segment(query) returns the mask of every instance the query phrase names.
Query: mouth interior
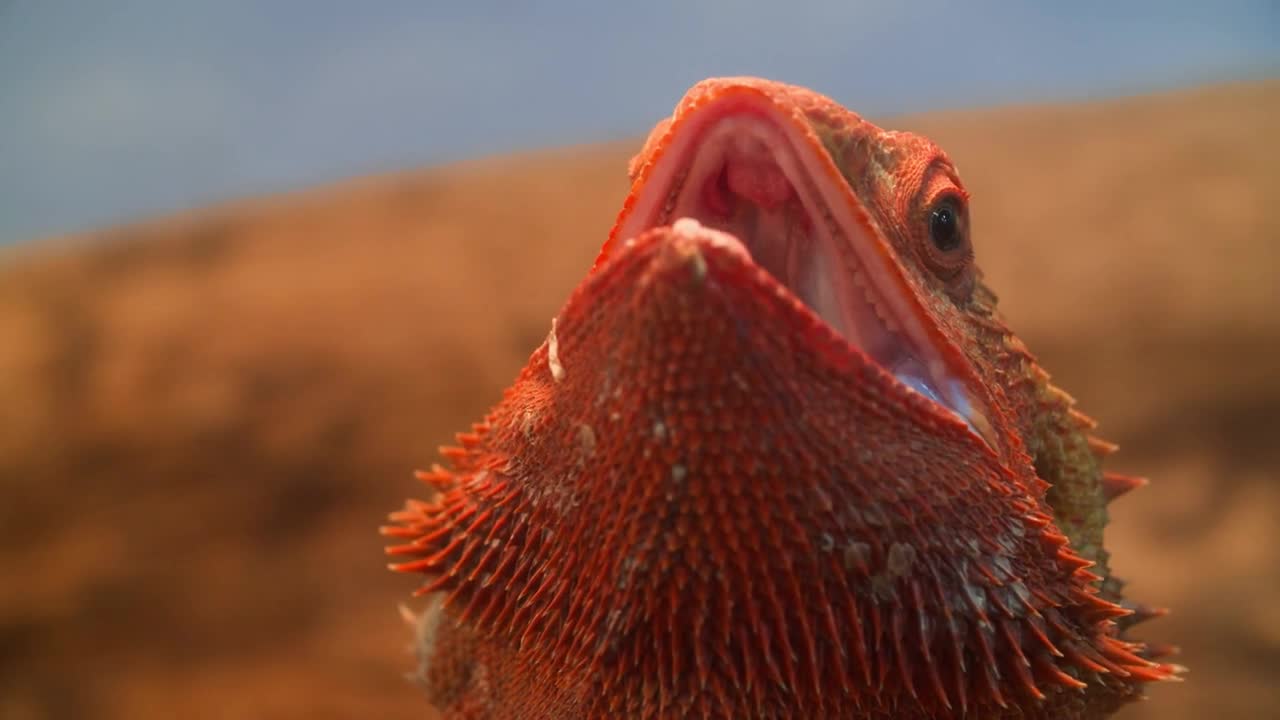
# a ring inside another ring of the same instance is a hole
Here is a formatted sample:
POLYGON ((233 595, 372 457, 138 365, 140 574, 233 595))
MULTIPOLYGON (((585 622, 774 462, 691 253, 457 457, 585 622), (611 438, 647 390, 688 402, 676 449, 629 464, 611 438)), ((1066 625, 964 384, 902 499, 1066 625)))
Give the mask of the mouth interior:
POLYGON ((784 136, 767 121, 749 116, 723 118, 704 133, 677 173, 665 207, 655 217, 654 226, 686 217, 739 238, 756 263, 789 289, 834 330, 906 387, 960 418, 985 441, 982 418, 973 407, 961 381, 949 373, 941 355, 922 336, 917 318, 905 317, 885 287, 891 284, 875 276, 871 268, 859 261, 858 243, 872 242, 867 228, 842 226, 831 213, 812 177, 784 136), (838 253, 839 242, 855 251, 838 253))

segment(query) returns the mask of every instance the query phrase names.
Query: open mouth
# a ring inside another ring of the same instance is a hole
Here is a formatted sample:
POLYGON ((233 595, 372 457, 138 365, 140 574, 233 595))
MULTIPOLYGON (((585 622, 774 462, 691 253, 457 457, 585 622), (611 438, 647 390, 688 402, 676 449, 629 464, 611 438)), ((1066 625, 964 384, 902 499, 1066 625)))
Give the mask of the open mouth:
POLYGON ((781 123, 769 117, 772 109, 742 108, 735 112, 717 112, 699 128, 685 128, 684 139, 673 141, 653 168, 631 214, 616 228, 615 237, 631 237, 646 229, 689 218, 737 237, 755 262, 785 286, 846 341, 897 380, 905 390, 920 394, 965 423, 990 446, 989 424, 973 404, 959 372, 953 371, 936 345, 902 281, 889 275, 885 256, 872 244, 881 243, 868 219, 849 209, 843 186, 832 190, 828 172, 810 150, 798 151, 781 123))

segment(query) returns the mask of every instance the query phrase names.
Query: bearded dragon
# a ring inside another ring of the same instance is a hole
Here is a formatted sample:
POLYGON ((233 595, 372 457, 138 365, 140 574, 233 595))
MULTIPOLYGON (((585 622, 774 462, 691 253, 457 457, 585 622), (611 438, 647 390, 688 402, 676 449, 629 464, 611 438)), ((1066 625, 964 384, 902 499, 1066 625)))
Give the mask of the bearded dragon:
POLYGON ((1126 639, 1123 630, 1157 611, 1124 602, 1102 545, 1107 501, 1144 481, 1100 471, 1100 460, 1113 451, 1002 321, 974 260, 968 195, 949 157, 926 137, 881 129, 817 92, 752 77, 701 81, 656 128, 629 167, 633 187, 592 269, 551 324, 551 333, 488 416, 441 452, 447 463, 419 476, 437 491, 430 501, 410 500, 384 529, 398 571, 426 574, 430 603, 418 622, 421 683, 446 718, 1101 718, 1142 694, 1145 683, 1175 678, 1182 668, 1155 660, 1169 650, 1126 639))

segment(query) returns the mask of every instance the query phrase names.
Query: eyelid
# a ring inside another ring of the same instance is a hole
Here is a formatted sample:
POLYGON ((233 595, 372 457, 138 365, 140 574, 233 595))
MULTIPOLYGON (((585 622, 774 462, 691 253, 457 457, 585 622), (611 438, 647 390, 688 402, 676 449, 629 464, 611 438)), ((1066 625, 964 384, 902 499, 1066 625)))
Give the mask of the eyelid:
POLYGON ((935 192, 926 205, 931 213, 942 201, 951 200, 954 207, 963 214, 967 214, 968 195, 958 188, 951 186, 935 192))
POLYGON ((917 194, 917 198, 924 201, 923 205, 930 206, 945 194, 951 194, 958 198, 960 205, 967 206, 969 199, 969 193, 964 187, 950 162, 942 154, 933 158, 924 171, 917 194))

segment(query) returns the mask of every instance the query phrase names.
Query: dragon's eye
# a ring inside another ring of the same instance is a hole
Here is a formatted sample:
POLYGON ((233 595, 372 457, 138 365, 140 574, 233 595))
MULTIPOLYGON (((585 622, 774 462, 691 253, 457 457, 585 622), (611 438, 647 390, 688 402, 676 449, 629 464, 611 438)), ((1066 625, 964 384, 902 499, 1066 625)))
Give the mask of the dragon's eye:
POLYGON ((970 242, 970 231, 967 204, 964 196, 952 190, 943 190, 925 205, 917 246, 920 250, 920 256, 927 268, 948 287, 948 291, 955 297, 966 297, 972 287, 973 273, 972 269, 973 251, 970 242))
POLYGON ((930 238, 934 246, 940 251, 948 253, 960 248, 963 244, 963 230, 955 199, 950 197, 944 197, 933 206, 929 216, 929 228, 930 238))

